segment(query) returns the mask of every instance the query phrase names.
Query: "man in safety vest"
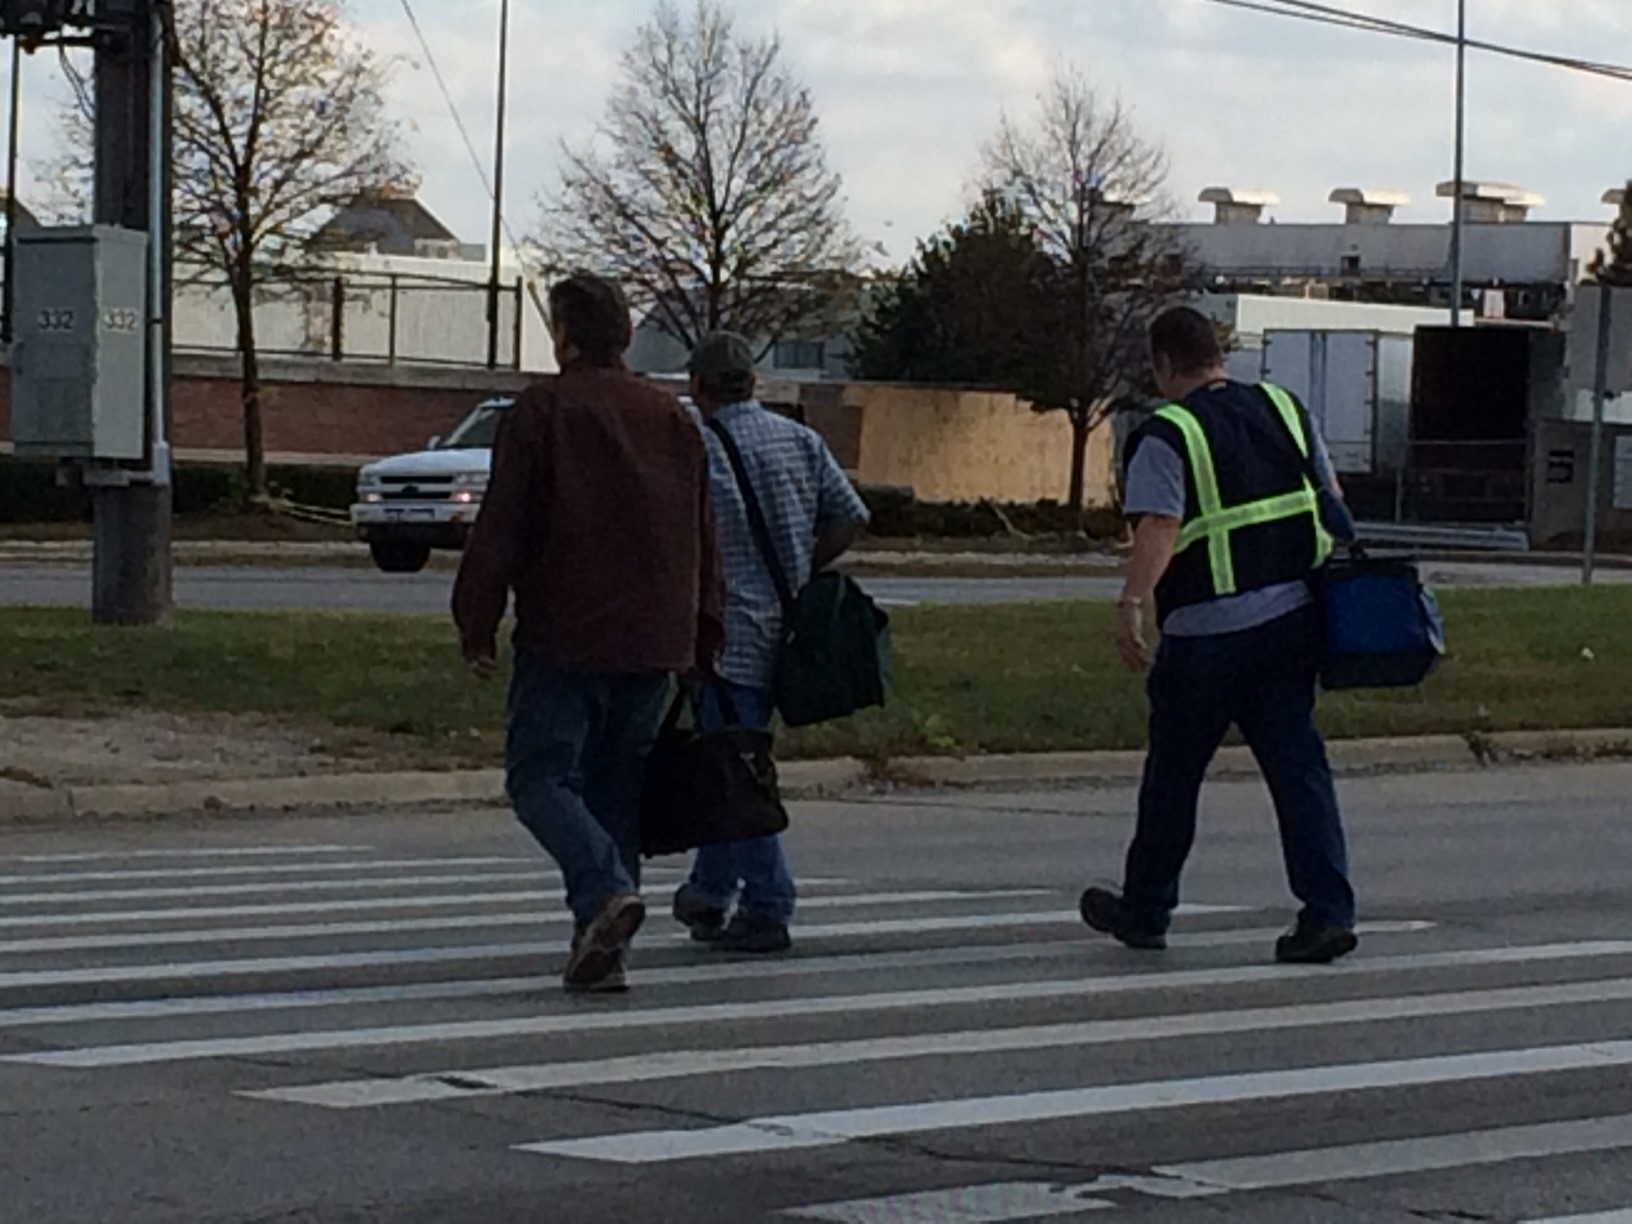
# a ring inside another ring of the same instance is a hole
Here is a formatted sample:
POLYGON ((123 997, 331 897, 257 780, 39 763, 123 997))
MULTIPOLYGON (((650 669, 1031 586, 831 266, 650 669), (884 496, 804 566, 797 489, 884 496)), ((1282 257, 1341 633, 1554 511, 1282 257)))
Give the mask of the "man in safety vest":
POLYGON ((1135 836, 1127 856, 1123 892, 1091 887, 1081 900, 1087 924, 1137 949, 1163 949, 1184 863, 1193 845, 1200 788, 1209 765, 1232 724, 1238 727, 1256 756, 1273 796, 1290 887, 1302 905, 1295 928, 1276 943, 1276 959, 1289 963, 1329 963, 1358 946, 1344 832, 1325 746, 1313 718, 1322 639, 1321 620, 1309 582, 1332 551, 1332 530, 1353 534, 1326 448, 1301 405, 1280 387, 1237 383, 1226 376, 1222 349, 1209 319, 1183 306, 1157 317, 1150 331, 1152 364, 1160 394, 1171 401, 1130 439, 1125 503, 1136 537, 1118 613, 1119 650, 1131 670, 1149 670, 1150 740, 1135 836), (1151 603, 1162 635, 1152 666, 1145 633, 1151 603))

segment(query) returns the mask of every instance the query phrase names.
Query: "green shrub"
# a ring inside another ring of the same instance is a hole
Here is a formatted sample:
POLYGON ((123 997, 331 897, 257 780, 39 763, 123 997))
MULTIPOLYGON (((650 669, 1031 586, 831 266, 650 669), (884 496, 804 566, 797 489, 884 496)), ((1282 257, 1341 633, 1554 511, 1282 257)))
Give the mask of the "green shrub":
MULTIPOLYGON (((0 523, 51 523, 89 520, 89 499, 82 491, 58 488, 56 463, 0 456, 0 523)), ((244 505, 246 484, 243 470, 235 466, 185 464, 174 469, 173 510, 179 516, 233 513, 244 505)), ((356 472, 345 467, 279 466, 268 469, 268 481, 274 495, 298 504, 343 511, 353 503, 356 472)))

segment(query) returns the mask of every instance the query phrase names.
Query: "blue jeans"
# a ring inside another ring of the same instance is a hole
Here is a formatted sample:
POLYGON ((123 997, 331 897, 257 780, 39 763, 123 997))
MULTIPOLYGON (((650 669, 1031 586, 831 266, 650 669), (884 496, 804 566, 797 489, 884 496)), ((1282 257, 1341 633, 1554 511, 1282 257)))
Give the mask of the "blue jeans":
MULTIPOLYGON (((788 924, 794 915, 797 892, 779 836, 774 835, 706 846, 698 850, 689 885, 700 900, 726 911, 735 903, 744 914, 788 924)), ((721 681, 719 685, 727 693, 742 726, 758 729, 769 728, 774 705, 769 692, 721 681)), ((716 687, 703 690, 698 717, 703 728, 718 728, 727 722, 716 687)))
POLYGON ((1163 638, 1149 682, 1150 744, 1141 794, 1136 835, 1127 855, 1124 896, 1138 921, 1152 931, 1165 931, 1178 901, 1180 875, 1195 838, 1199 794, 1206 771, 1231 725, 1238 726, 1254 755, 1273 795, 1289 885, 1303 907, 1299 921, 1323 927, 1353 927, 1356 901, 1349 881, 1346 842, 1325 744, 1313 720, 1322 631, 1319 610, 1310 606, 1258 628, 1224 636, 1163 638))
POLYGON ((640 875, 640 798, 646 762, 665 710, 669 689, 669 677, 576 674, 556 670, 523 651, 517 654, 509 695, 506 763, 507 790, 519 820, 558 864, 565 882, 567 903, 581 927, 591 921, 610 896, 638 891, 640 875))

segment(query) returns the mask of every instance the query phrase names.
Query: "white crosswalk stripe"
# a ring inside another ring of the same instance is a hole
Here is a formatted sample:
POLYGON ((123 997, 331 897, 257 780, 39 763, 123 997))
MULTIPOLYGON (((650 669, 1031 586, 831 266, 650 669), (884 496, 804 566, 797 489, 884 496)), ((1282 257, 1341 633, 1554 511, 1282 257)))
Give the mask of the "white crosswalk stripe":
MULTIPOLYGON (((981 1221, 992 1224, 1115 1206, 1103 1196, 1121 1190, 1159 1199, 1175 1200, 1309 1186, 1441 1170, 1471 1168, 1550 1156, 1632 1149, 1632 1114, 1584 1120, 1279 1153, 1263 1156, 1156 1167, 1148 1177, 1109 1175, 1081 1185, 1010 1183, 827 1204, 789 1211, 790 1217, 844 1224, 873 1224, 877 1221, 981 1221)), ((1626 1213, 1608 1213, 1527 1222, 1531 1224, 1618 1224, 1632 1218, 1626 1213)))
MULTIPOLYGON (((1071 895, 1019 884, 893 886, 873 879, 810 881, 792 957, 764 960, 723 958, 695 945, 661 911, 678 868, 652 874, 650 924, 639 941, 630 998, 564 998, 556 978, 572 924, 542 863, 524 855, 406 856, 335 841, 308 845, 116 850, 8 857, 0 894, 0 1076, 175 1076, 210 1061, 212 1089, 248 1108, 360 1127, 465 1100, 511 1096, 511 1135, 495 1149, 521 1165, 664 1167, 731 1161, 753 1170, 783 1159, 822 1160, 860 1144, 922 1136, 1048 1133, 1092 1121, 1221 1108, 1250 1111, 1400 1092, 1449 1093, 1491 1084, 1546 1085, 1584 1075, 1632 1084, 1632 938, 1505 940, 1404 915, 1363 925, 1361 953, 1329 971, 1274 965, 1266 955, 1280 927, 1261 912, 1221 903, 1186 906, 1167 955, 1133 955, 1083 931, 1071 895), (635 1095, 622 1112, 550 1112, 546 1106, 620 1090, 635 1095), (1377 1033, 1393 1042, 1346 1054, 1339 1036, 1377 1033), (717 1087, 743 1085, 742 1107, 717 1087)), ((892 1193, 786 1204, 788 1218, 833 1221, 1015 1221, 1111 1211, 1154 1200, 1227 1199, 1322 1185, 1632 1151, 1632 1113, 1561 1117, 1526 1112, 1538 1092, 1519 1090, 1507 1112, 1461 1129, 1294 1148, 1216 1149, 1100 1177, 992 1179, 954 1187, 911 1177, 892 1193)), ((1553 1201, 1552 1223, 1626 1220, 1620 1209, 1583 1214, 1553 1201)))
MULTIPOLYGON (((564 914, 541 920, 537 911, 556 902, 556 894, 540 890, 393 896, 318 902, 216 907, 175 907, 155 910, 101 911, 85 914, 39 913, 20 916, 0 916, 0 928, 120 925, 141 922, 194 921, 202 919, 233 919, 278 915, 292 916, 382 910, 428 909, 494 905, 526 905, 533 908, 518 921, 550 921, 557 926, 567 921, 564 914)), ((1027 889, 990 891, 932 890, 805 898, 803 908, 807 910, 849 907, 910 905, 943 901, 1019 899, 1049 896, 1048 890, 1027 889)), ((468 883, 505 882, 509 876, 473 877, 468 883)))
POLYGON ((103 861, 122 861, 255 858, 294 857, 341 854, 356 855, 368 853, 371 847, 331 843, 324 844, 207 848, 190 847, 165 849, 143 849, 115 851, 90 851, 32 854, 0 857, 0 861, 29 865, 51 865, 76 864, 103 861))
POLYGON ((400 1081, 331 1084, 256 1093, 264 1099, 290 1100, 342 1108, 430 1099, 537 1091, 544 1089, 683 1078, 732 1071, 849 1065, 904 1059, 1097 1045, 1412 1018, 1566 1006, 1581 1003, 1632 1000, 1632 978, 1561 986, 1417 996, 1358 1002, 1186 1014, 1035 1027, 942 1032, 922 1036, 788 1046, 754 1046, 672 1054, 665 1058, 642 1056, 574 1064, 552 1064, 456 1074, 462 1086, 448 1092, 453 1075, 435 1075, 400 1081))
MULTIPOLYGON (((340 923, 310 923, 267 926, 41 937, 0 942, 0 954, 22 954, 311 939, 331 937, 521 927, 569 927, 572 919, 565 914, 545 915, 536 908, 519 914, 477 914, 340 923)), ((805 939, 828 939, 868 933, 910 933, 921 930, 965 930, 989 925, 1032 926, 1069 924, 1069 912, 1050 910, 1017 914, 991 915, 982 914, 931 919, 809 925, 804 930, 805 939)), ((912 894, 875 894, 863 896, 849 904, 888 906, 920 900, 912 894)), ((928 893, 929 901, 980 900, 981 893, 928 893)), ((986 895, 986 899, 1037 898, 1037 890, 1013 890, 986 895)))
POLYGON ((1169 1109, 1588 1070, 1607 1070, 1632 1066, 1632 1041, 1536 1048, 1198 1078, 822 1112, 750 1120, 721 1127, 627 1133, 522 1145, 519 1150, 622 1164, 648 1164, 839 1145, 856 1140, 1169 1109))

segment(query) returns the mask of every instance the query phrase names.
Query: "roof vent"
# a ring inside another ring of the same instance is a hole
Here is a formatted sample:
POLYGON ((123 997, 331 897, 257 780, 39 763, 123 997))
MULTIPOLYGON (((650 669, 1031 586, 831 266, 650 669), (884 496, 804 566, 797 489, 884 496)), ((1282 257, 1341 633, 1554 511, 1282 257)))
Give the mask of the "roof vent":
MULTIPOLYGON (((1461 198, 1457 205, 1465 222, 1474 223, 1521 223, 1528 219, 1530 211, 1545 204, 1545 198, 1515 185, 1465 180, 1462 184, 1461 198)), ((1441 198, 1454 200, 1457 195, 1455 181, 1439 183, 1435 193, 1441 198)))
POLYGON ((1215 208, 1214 223, 1220 225, 1256 225, 1262 218, 1264 210, 1279 203, 1279 197, 1272 192, 1257 190, 1243 190, 1226 187, 1210 187, 1200 192, 1199 202, 1213 204, 1215 208))
POLYGON ((1410 204, 1410 197, 1400 192, 1349 187, 1341 187, 1331 191, 1329 202, 1343 205, 1345 209, 1345 223, 1349 225, 1377 225, 1390 223, 1397 208, 1410 204))

